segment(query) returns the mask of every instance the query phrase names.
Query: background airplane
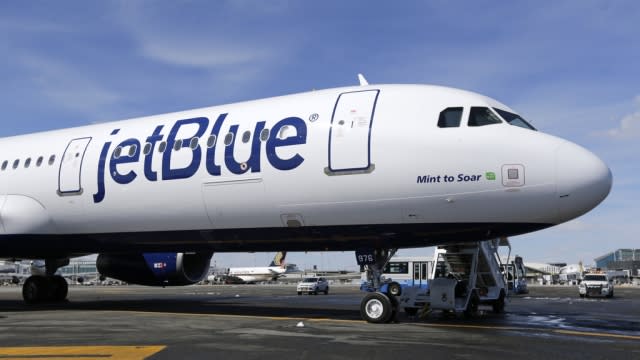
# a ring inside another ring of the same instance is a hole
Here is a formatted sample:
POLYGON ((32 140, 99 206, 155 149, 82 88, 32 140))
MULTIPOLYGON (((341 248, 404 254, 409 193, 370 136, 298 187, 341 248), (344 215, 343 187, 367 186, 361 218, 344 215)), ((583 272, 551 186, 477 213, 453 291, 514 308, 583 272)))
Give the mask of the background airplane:
POLYGON ((297 273, 301 272, 295 264, 285 264, 286 252, 282 251, 276 254, 268 267, 230 267, 226 275, 239 278, 246 283, 253 283, 267 281, 275 281, 288 274, 297 273))

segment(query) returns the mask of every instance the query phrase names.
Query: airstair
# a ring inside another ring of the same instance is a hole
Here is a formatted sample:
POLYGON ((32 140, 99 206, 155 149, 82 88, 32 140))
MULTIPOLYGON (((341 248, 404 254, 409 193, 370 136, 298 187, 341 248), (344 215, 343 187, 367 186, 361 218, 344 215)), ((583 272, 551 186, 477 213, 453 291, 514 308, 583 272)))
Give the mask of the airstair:
MULTIPOLYGON (((508 290, 499 251, 500 247, 508 247, 510 256, 510 245, 507 238, 467 243, 449 244, 437 247, 434 254, 435 264, 427 286, 413 286, 392 282, 388 282, 381 286, 377 293, 389 297, 392 308, 391 312, 396 313, 399 308, 403 308, 407 314, 414 314, 421 310, 425 311, 440 310, 450 312, 461 312, 468 316, 473 316, 477 313, 479 306, 489 305, 496 314, 504 311, 508 290)), ((364 310, 363 317, 367 320, 373 322, 380 322, 369 318, 364 310)), ((361 309, 367 309, 365 296, 361 309)), ((385 303, 378 298, 371 300, 385 303)))

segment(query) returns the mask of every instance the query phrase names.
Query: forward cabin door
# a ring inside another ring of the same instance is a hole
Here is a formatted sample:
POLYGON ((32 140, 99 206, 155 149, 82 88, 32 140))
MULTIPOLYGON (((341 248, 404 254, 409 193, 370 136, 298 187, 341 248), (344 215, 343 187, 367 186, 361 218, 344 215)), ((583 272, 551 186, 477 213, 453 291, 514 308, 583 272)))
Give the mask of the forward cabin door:
POLYGON ((373 171, 373 165, 371 159, 370 141, 376 103, 380 90, 364 90, 339 94, 333 113, 329 137, 329 162, 326 174, 335 175, 369 172, 373 171))
POLYGON ((58 194, 62 196, 65 195, 80 195, 83 191, 81 184, 81 170, 85 152, 92 138, 88 137, 71 140, 67 147, 60 162, 59 177, 59 183, 58 194))

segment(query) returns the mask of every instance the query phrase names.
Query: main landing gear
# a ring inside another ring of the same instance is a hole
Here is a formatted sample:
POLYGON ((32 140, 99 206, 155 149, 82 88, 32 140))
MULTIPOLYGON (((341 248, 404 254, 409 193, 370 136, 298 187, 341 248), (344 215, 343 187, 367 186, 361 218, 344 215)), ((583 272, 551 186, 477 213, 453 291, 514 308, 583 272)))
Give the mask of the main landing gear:
POLYGON ((68 286, 67 282, 62 276, 54 275, 58 268, 67 265, 70 261, 67 259, 46 259, 44 266, 44 271, 32 265, 32 275, 23 283, 22 293, 24 301, 29 304, 52 302, 61 302, 66 300, 68 292, 68 286))
POLYGON ((395 296, 399 294, 401 287, 396 283, 383 283, 381 278, 383 273, 384 268, 393 255, 396 253, 397 249, 361 249, 356 252, 357 263, 364 269, 366 276, 366 281, 361 285, 361 290, 368 292, 361 301, 360 311, 363 318, 367 321, 373 323, 386 323, 392 321, 396 317, 398 309, 398 304, 395 296))

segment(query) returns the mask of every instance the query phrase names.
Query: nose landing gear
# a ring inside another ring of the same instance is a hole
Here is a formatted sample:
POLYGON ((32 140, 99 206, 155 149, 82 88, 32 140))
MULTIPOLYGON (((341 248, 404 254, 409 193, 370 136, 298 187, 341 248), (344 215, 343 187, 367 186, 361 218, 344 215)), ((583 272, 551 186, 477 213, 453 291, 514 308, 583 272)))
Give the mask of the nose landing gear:
POLYGON ((362 318, 371 323, 386 323, 392 321, 395 317, 397 313, 398 307, 394 292, 399 292, 400 287, 395 283, 388 284, 384 283, 381 278, 386 265, 393 255, 396 253, 397 249, 379 249, 359 249, 356 253, 356 258, 358 263, 364 271, 366 275, 366 280, 361 286, 361 290, 368 292, 364 297, 361 302, 360 310, 362 318))

